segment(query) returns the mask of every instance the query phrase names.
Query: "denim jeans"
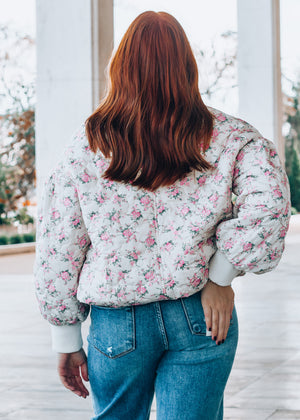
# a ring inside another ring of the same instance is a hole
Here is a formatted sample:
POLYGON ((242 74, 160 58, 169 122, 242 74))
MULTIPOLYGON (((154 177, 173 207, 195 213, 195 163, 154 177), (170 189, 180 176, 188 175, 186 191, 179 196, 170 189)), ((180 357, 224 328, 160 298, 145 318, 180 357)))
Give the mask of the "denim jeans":
POLYGON ((227 336, 224 344, 218 345, 206 334, 206 325, 201 300, 201 291, 187 298, 157 302, 144 305, 113 308, 91 306, 91 324, 88 339, 88 368, 95 415, 92 419, 127 420, 145 420, 149 419, 152 400, 155 392, 157 409, 157 420, 221 420, 223 416, 223 392, 233 364, 238 338, 238 323, 235 308, 227 336))

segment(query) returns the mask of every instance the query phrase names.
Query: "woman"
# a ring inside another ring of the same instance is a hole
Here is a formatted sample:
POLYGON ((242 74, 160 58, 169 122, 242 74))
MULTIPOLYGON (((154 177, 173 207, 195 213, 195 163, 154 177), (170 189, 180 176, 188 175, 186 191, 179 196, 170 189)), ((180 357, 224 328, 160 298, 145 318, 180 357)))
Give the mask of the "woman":
POLYGON ((37 296, 42 314, 51 324, 53 347, 59 354, 58 371, 63 384, 76 394, 85 398, 89 394, 81 378, 90 382, 96 419, 148 419, 155 390, 157 404, 157 418, 165 420, 201 419, 210 420, 223 418, 223 393, 234 359, 238 337, 238 326, 231 283, 234 278, 248 272, 260 274, 275 268, 282 254, 290 215, 288 181, 273 144, 262 137, 256 129, 245 122, 205 106, 199 93, 197 65, 184 31, 175 18, 166 13, 145 12, 135 19, 125 34, 110 64, 108 93, 98 108, 88 119, 65 149, 64 157, 51 172, 45 184, 39 211, 37 234, 37 252, 34 270, 37 296), (88 340, 88 358, 82 348, 81 325, 91 309, 91 325, 88 340))

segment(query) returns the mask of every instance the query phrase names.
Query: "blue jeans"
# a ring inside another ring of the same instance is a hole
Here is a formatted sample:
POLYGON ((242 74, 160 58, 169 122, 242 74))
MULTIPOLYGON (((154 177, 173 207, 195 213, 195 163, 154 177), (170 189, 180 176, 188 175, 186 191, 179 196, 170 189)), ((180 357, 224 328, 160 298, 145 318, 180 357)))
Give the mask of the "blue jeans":
POLYGON ((238 323, 235 308, 227 337, 223 344, 217 345, 206 333, 205 319, 201 302, 201 291, 187 298, 157 302, 144 305, 119 308, 111 308, 91 306, 91 324, 88 339, 88 368, 95 415, 92 419, 127 420, 149 420, 152 399, 155 391, 157 410, 157 420, 223 420, 223 392, 233 364, 238 338, 238 323))

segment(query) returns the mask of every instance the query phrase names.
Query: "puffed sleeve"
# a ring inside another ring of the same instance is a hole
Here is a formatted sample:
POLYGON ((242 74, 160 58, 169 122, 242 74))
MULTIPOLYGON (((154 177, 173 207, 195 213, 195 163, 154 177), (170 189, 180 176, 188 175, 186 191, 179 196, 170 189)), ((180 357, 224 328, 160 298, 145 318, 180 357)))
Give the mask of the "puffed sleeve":
POLYGON ((62 166, 58 166, 48 176, 43 186, 41 197, 38 204, 37 226, 36 233, 36 255, 34 265, 34 274, 36 295, 42 315, 51 325, 53 350, 66 353, 77 351, 82 347, 81 324, 87 317, 89 310, 89 306, 78 301, 76 296, 80 273, 90 241, 82 216, 77 190, 71 178, 66 172, 62 166))
POLYGON ((273 270, 279 262, 284 249, 284 241, 288 228, 290 216, 290 191, 287 176, 281 165, 277 152, 273 143, 261 137, 257 137, 247 143, 238 153, 233 174, 233 193, 237 196, 233 209, 233 218, 221 222, 218 226, 216 232, 216 240, 217 250, 210 262, 209 277, 213 282, 223 286, 229 285, 234 277, 245 272, 260 274, 273 270))

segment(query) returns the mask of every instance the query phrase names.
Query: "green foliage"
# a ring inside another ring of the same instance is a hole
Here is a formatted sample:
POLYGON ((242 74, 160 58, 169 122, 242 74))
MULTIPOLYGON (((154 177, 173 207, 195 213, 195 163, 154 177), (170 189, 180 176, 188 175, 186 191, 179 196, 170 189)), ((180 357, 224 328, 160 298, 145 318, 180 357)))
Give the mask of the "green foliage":
POLYGON ((294 95, 292 99, 293 104, 292 107, 293 112, 290 112, 287 117, 287 122, 289 125, 289 131, 285 139, 285 165, 290 185, 291 193, 291 202, 296 211, 300 211, 300 160, 299 156, 300 144, 300 109, 299 105, 300 95, 300 84, 299 82, 293 85, 293 91, 294 95))
POLYGON ((299 213, 298 212, 296 208, 295 207, 291 207, 291 215, 295 215, 299 213))
POLYGON ((9 241, 8 242, 8 237, 6 236, 0 236, 0 245, 7 245, 9 241))
POLYGON ((15 234, 17 235, 12 235, 9 240, 10 244, 15 244, 22 243, 24 242, 24 238, 23 235, 19 234, 15 234))
POLYGON ((17 221, 22 225, 27 225, 31 223, 34 223, 34 221, 33 217, 28 214, 27 209, 25 206, 24 208, 20 209, 18 213, 16 214, 15 219, 17 221))
POLYGON ((25 68, 31 60, 23 61, 28 55, 34 53, 34 41, 30 36, 15 31, 7 25, 0 25, 0 88, 1 92, 0 99, 1 108, 8 109, 0 115, 0 224, 10 224, 15 218, 11 217, 18 209, 22 201, 27 203, 34 193, 35 185, 35 85, 33 77, 30 82, 27 76, 32 71, 25 68))
POLYGON ((35 120, 35 111, 31 108, 25 110, 9 112, 1 117, 2 121, 2 130, 7 131, 7 140, 5 145, 2 145, 0 156, 0 197, 1 201, 4 205, 5 212, 17 211, 19 199, 28 200, 34 191, 35 185, 35 130, 34 126, 35 120))
POLYGON ((16 244, 21 243, 26 243, 35 242, 36 238, 36 234, 35 232, 31 232, 29 233, 21 234, 17 234, 10 236, 8 236, 4 235, 0 236, 0 245, 16 244))
POLYGON ((293 207, 299 211, 300 211, 300 164, 299 155, 296 149, 292 149, 290 152, 290 157, 289 161, 291 166, 289 171, 288 176, 290 184, 291 196, 291 202, 293 207))
POLYGON ((23 234, 24 243, 25 242, 35 242, 36 238, 36 237, 35 233, 26 233, 28 234, 23 234))
POLYGON ((0 202, 0 226, 3 225, 10 225, 11 223, 11 218, 7 217, 7 215, 5 211, 5 204, 0 202))

